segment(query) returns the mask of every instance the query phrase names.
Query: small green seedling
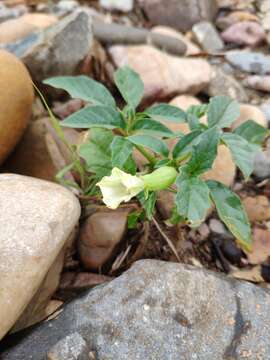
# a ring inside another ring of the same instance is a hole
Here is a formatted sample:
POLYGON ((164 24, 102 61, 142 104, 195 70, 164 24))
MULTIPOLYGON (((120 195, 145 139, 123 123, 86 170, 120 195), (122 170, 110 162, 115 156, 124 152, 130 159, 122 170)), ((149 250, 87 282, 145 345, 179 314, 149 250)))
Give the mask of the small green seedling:
MULTIPOLYGON (((254 156, 265 138, 269 135, 269 131, 251 120, 247 121, 232 132, 228 132, 229 127, 240 115, 239 104, 225 95, 211 98, 209 104, 190 107, 187 112, 167 104, 156 104, 141 111, 135 112, 142 99, 144 90, 143 83, 138 74, 128 67, 123 67, 116 72, 114 78, 115 84, 126 103, 123 109, 119 109, 113 97, 106 87, 92 79, 85 76, 69 77, 56 77, 45 80, 45 84, 67 91, 72 98, 84 100, 87 104, 84 108, 67 117, 61 124, 62 126, 83 129, 91 129, 88 140, 77 148, 73 154, 74 161, 58 175, 60 181, 67 170, 75 168, 82 177, 80 188, 84 195, 99 194, 108 207, 115 209, 122 203, 137 197, 143 208, 147 218, 151 219, 153 215, 158 191, 167 190, 175 193, 175 207, 170 219, 172 223, 183 222, 193 227, 199 226, 205 219, 210 208, 214 204, 221 219, 236 238, 240 245, 247 251, 251 250, 252 241, 249 221, 238 196, 222 183, 211 180, 205 181, 201 176, 212 168, 220 144, 226 145, 231 152, 233 159, 246 180, 252 174, 254 156), (190 131, 187 135, 173 132, 165 123, 188 123, 190 131), (143 155, 146 160, 146 164, 143 169, 138 170, 134 157, 135 150, 143 155), (168 139, 176 139, 176 145, 170 150, 168 146, 168 139), (200 120, 203 116, 207 116, 207 125, 203 124, 200 120), (78 159, 84 159, 83 167, 78 159)), ((133 224, 142 217, 137 212, 128 223, 133 224)))

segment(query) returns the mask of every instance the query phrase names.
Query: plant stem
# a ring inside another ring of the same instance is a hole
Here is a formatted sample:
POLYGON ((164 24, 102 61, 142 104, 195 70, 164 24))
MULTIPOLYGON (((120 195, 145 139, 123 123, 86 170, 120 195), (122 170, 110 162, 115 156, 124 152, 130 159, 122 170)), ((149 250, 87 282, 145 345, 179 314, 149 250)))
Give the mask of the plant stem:
POLYGON ((77 154, 69 143, 66 139, 63 131, 58 121, 54 115, 46 101, 45 97, 43 95, 36 85, 32 83, 34 87, 41 99, 45 107, 48 112, 51 123, 61 141, 65 144, 69 151, 70 151, 71 157, 74 163, 74 166, 77 170, 80 175, 81 181, 81 187, 84 188, 85 179, 85 171, 83 167, 80 162, 80 159, 77 154))
POLYGON ((185 154, 181 157, 176 160, 176 164, 179 166, 182 162, 186 160, 190 157, 190 153, 186 153, 188 154, 185 154))
POLYGON ((135 145, 135 146, 140 153, 148 160, 153 168, 156 163, 156 158, 149 152, 142 147, 144 146, 139 145, 135 145))
POLYGON ((74 153, 73 152, 72 148, 65 138, 64 134, 61 127, 59 123, 53 114, 43 95, 36 85, 33 82, 33 85, 35 89, 40 97, 45 107, 48 112, 53 127, 57 133, 57 134, 63 143, 67 146, 70 151, 70 152, 74 153))

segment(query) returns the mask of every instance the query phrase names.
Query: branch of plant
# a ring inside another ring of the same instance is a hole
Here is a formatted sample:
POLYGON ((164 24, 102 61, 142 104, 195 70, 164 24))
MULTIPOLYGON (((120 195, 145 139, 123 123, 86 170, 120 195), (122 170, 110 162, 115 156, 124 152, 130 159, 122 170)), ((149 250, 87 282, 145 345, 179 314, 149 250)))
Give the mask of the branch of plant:
POLYGON ((140 145, 135 145, 135 146, 140 153, 148 160, 152 168, 153 167, 154 167, 157 161, 155 157, 142 146, 140 145))
POLYGON ((61 141, 63 142, 69 151, 71 155, 72 160, 74 163, 74 167, 78 172, 80 176, 81 180, 81 187, 84 188, 85 171, 83 166, 81 165, 80 160, 76 152, 66 139, 63 131, 58 121, 51 110, 45 98, 42 93, 34 83, 32 84, 40 97, 45 107, 48 112, 51 123, 61 141))

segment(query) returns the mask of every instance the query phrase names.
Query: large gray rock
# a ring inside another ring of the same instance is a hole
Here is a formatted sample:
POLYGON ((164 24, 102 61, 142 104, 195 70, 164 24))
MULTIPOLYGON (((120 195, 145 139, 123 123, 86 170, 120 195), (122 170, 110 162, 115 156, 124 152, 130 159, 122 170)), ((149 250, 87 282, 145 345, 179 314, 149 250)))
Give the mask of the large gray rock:
POLYGON ((19 318, 27 313, 28 317, 21 318, 19 328, 28 323, 28 319, 36 316, 33 304, 31 306, 31 314, 27 308, 34 296, 37 306, 39 294, 45 302, 55 290, 55 286, 50 284, 56 280, 56 288, 58 276, 62 269, 62 255, 57 264, 54 264, 73 231, 78 221, 80 214, 80 208, 79 201, 70 191, 56 184, 28 177, 12 174, 0 174, 0 226, 1 230, 0 237, 0 340, 11 328, 19 318), (56 266, 55 279, 46 283, 44 288, 40 290, 40 286, 47 276, 49 271, 53 264, 56 266))
POLYGON ((186 31, 191 29, 194 24, 203 20, 212 20, 215 16, 217 9, 217 5, 216 0, 172 0, 168 1, 160 0, 139 0, 140 4, 151 22, 156 25, 167 25, 182 31, 186 31))
POLYGON ((34 33, 19 41, 5 46, 5 49, 13 53, 25 63, 29 70, 32 76, 36 81, 40 81, 48 77, 60 75, 73 75, 84 58, 89 54, 92 44, 93 39, 92 26, 92 15, 86 10, 78 10, 51 27, 40 32, 34 33))
POLYGON ((248 283, 229 279, 212 272, 180 264, 149 260, 138 261, 128 272, 104 286, 98 287, 66 306, 62 313, 54 320, 43 324, 28 334, 18 345, 2 353, 4 360, 45 359, 47 353, 50 360, 78 359, 121 360, 173 360, 190 359, 206 360, 243 359, 247 357, 251 359, 270 359, 270 309, 269 292, 248 283))

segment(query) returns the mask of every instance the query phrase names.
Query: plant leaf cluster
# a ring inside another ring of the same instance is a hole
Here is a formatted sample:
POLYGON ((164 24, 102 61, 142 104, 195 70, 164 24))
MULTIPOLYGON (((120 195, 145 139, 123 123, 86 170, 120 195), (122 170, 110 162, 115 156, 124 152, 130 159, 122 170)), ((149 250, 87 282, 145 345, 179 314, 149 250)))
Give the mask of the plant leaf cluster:
MULTIPOLYGON (((118 108, 113 96, 105 86, 86 76, 69 77, 69 76, 46 79, 45 84, 67 91, 72 98, 81 99, 86 102, 86 107, 68 116, 61 124, 62 126, 83 129, 90 129, 87 141, 79 146, 77 150, 78 156, 84 160, 85 169, 94 183, 111 173, 112 168, 116 167, 131 174, 136 174, 137 170, 134 154, 139 151, 146 159, 145 172, 150 172, 154 169, 165 165, 175 167, 179 174, 174 187, 168 190, 176 192, 175 201, 175 208, 172 215, 174 222, 178 221, 185 222, 191 226, 198 226, 204 220, 213 203, 221 219, 236 238, 243 248, 250 250, 252 241, 250 225, 246 214, 238 196, 224 185, 216 181, 204 181, 202 175, 207 171, 211 169, 216 158, 219 144, 223 144, 228 147, 237 166, 247 181, 253 170, 254 156, 270 132, 250 119, 232 132, 228 132, 230 125, 240 116, 240 110, 237 102, 225 96, 218 96, 211 98, 209 104, 192 106, 185 112, 177 107, 166 104, 156 104, 141 111, 137 109, 142 100, 144 89, 143 83, 138 74, 126 66, 115 72, 114 79, 115 84, 126 104, 122 109, 118 108), (173 132, 168 125, 171 122, 188 124, 190 131, 187 135, 178 132, 173 132), (176 145, 170 150, 168 146, 168 139, 176 139, 176 145), (203 116, 207 116, 207 124, 203 124, 200 120, 203 116)), ((147 195, 142 193, 138 195, 138 199, 144 208, 147 218, 151 218, 154 212, 157 193, 151 193, 147 195)))

